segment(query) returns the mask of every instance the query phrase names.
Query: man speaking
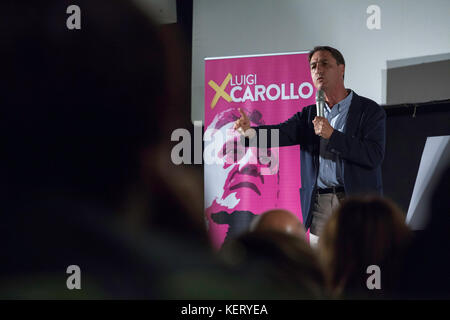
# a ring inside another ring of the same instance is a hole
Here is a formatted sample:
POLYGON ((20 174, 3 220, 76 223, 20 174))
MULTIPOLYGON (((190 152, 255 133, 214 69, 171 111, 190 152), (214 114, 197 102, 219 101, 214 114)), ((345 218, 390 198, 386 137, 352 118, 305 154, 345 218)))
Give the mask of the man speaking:
POLYGON ((320 46, 314 48, 309 54, 311 77, 318 92, 316 105, 309 105, 281 124, 252 127, 246 113, 240 109, 241 116, 235 123, 234 128, 250 139, 259 138, 259 129, 279 130, 279 146, 300 145, 301 180, 300 197, 304 224, 306 229, 310 228, 311 240, 314 244, 320 234, 326 220, 346 195, 366 193, 375 193, 382 194, 381 164, 384 157, 385 147, 385 111, 375 102, 359 95, 344 86, 345 61, 342 55, 337 49, 327 46, 320 46))

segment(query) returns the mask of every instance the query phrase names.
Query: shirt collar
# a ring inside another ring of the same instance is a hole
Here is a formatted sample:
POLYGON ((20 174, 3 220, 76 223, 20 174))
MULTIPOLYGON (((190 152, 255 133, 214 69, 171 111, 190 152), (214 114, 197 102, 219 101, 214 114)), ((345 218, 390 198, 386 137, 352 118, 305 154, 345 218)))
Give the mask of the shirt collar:
POLYGON ((328 112, 332 112, 335 108, 337 109, 337 113, 339 113, 350 106, 351 101, 353 96, 353 92, 351 89, 347 89, 349 92, 349 94, 342 100, 337 103, 333 108, 333 109, 330 108, 326 102, 325 105, 328 112))

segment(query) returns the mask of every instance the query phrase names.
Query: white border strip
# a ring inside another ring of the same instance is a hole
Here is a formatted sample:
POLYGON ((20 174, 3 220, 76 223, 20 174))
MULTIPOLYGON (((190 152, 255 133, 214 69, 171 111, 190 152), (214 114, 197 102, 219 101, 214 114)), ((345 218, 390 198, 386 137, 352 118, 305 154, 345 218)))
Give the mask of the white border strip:
POLYGON ((254 57, 270 56, 285 55, 300 54, 309 53, 309 51, 299 51, 301 52, 297 52, 277 53, 262 54, 248 55, 243 55, 233 56, 213 57, 208 57, 204 58, 204 60, 208 60, 225 59, 241 58, 254 57))

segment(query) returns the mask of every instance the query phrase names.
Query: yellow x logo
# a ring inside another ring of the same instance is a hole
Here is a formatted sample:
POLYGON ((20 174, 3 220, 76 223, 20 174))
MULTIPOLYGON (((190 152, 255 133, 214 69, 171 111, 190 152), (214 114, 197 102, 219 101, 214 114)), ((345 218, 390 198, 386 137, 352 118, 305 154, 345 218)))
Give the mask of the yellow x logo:
POLYGON ((220 87, 213 81, 211 80, 208 82, 209 86, 213 88, 216 92, 216 93, 211 103, 211 109, 213 109, 217 103, 220 97, 224 98, 226 101, 231 102, 232 98, 224 91, 226 87, 230 80, 231 80, 232 76, 229 72, 226 77, 220 86, 220 87))

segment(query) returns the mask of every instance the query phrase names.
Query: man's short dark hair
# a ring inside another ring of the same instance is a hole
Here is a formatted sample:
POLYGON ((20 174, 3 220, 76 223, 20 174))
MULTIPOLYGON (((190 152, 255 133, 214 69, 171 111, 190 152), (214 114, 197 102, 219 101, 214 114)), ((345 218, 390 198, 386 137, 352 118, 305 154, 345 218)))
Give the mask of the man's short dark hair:
POLYGON ((329 46, 316 46, 309 52, 308 59, 309 63, 311 60, 311 59, 315 52, 320 51, 327 51, 331 53, 331 54, 335 59, 338 65, 342 64, 345 65, 345 61, 343 56, 341 53, 341 52, 334 48, 329 46))

